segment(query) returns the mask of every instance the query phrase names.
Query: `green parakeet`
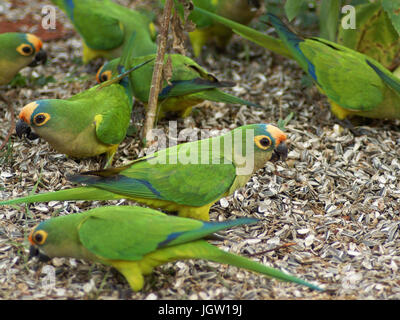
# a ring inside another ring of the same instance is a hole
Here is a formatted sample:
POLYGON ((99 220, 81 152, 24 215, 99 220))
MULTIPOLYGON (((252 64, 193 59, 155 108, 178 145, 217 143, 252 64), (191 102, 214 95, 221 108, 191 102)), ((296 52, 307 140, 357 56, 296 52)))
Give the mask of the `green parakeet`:
POLYGON ((12 32, 8 33, 4 33, 0 34, 0 85, 8 84, 21 69, 27 66, 33 67, 39 64, 39 63, 44 64, 47 58, 46 52, 42 48, 42 41, 35 35, 27 33, 21 33, 12 32))
POLYGON ((112 266, 122 273, 134 291, 142 290, 144 283, 144 275, 150 274, 154 268, 165 263, 185 259, 203 259, 243 268, 285 281, 297 283, 316 290, 322 290, 317 286, 300 279, 243 257, 221 250, 207 242, 204 238, 218 231, 240 225, 256 223, 257 219, 245 218, 220 222, 204 222, 196 220, 166 215, 160 212, 148 208, 124 206, 107 206, 94 209, 81 213, 53 218, 42 222, 31 231, 29 238, 31 244, 30 257, 37 256, 44 262, 53 257, 69 257, 90 260, 112 266))
MULTIPOLYGON (((196 30, 192 32, 189 32, 189 36, 195 56, 199 56, 204 45, 207 43, 214 41, 219 49, 225 49, 233 33, 230 28, 218 23, 195 12, 192 12, 189 17, 196 25, 196 30)), ((193 0, 194 6, 205 9, 242 24, 247 25, 256 16, 257 10, 260 6, 259 0, 193 0)))
MULTIPOLYGON (((130 53, 131 48, 127 48, 118 68, 121 80, 117 78, 91 88, 67 99, 47 99, 34 101, 24 106, 20 112, 16 128, 16 133, 20 137, 25 134, 31 139, 40 137, 47 141, 53 148, 59 152, 75 158, 83 158, 106 154, 105 167, 110 166, 119 144, 124 140, 130 121, 132 106, 132 93, 128 78, 121 76, 126 70, 126 58, 130 53)), ((150 61, 145 61, 144 63, 131 69, 130 72, 150 61)))
MULTIPOLYGON (((158 119, 162 118, 167 114, 181 117, 185 117, 190 114, 192 107, 206 100, 220 102, 235 104, 242 104, 261 108, 263 107, 249 101, 238 98, 219 89, 225 87, 233 87, 236 83, 229 81, 220 81, 191 59, 183 55, 177 54, 165 55, 165 64, 169 58, 172 66, 172 76, 167 83, 165 79, 158 98, 158 119)), ((147 106, 155 60, 142 68, 140 72, 130 74, 131 85, 134 97, 147 106)), ((97 81, 100 82, 110 79, 116 72, 116 67, 119 62, 118 58, 107 63, 97 71, 97 81)), ((130 65, 135 65, 147 60, 155 58, 155 55, 147 55, 149 56, 135 57, 131 58, 130 65)))
POLYGON ((281 130, 274 126, 266 124, 254 124, 240 127, 221 136, 190 142, 167 148, 146 156, 124 166, 97 171, 92 171, 71 176, 69 180, 79 183, 83 183, 87 186, 34 195, 0 202, 0 205, 47 201, 82 200, 101 200, 130 199, 154 208, 160 208, 170 212, 177 212, 179 216, 188 217, 204 220, 209 220, 209 209, 218 200, 231 194, 236 190, 244 186, 255 172, 263 167, 267 161, 272 160, 285 159, 288 151, 285 143, 286 135, 281 130))
POLYGON ((122 48, 128 41, 132 33, 135 32, 137 43, 132 52, 133 56, 139 56, 151 54, 156 52, 157 47, 153 40, 155 30, 153 25, 146 16, 138 12, 117 4, 109 0, 52 0, 52 2, 61 8, 72 22, 76 30, 83 39, 83 63, 87 63, 91 60, 100 57, 111 59, 119 57, 122 53, 122 48))
POLYGON ((310 38, 304 39, 296 35, 274 15, 268 14, 270 21, 285 44, 301 67, 310 75, 321 92, 327 96, 331 106, 331 110, 337 118, 342 119, 354 115, 372 118, 384 118, 391 119, 400 118, 400 80, 374 59, 346 47, 321 38, 310 38))
POLYGON ((383 118, 392 119, 400 117, 400 80, 377 61, 363 54, 333 42, 317 37, 303 39, 291 31, 274 15, 268 14, 270 20, 282 40, 279 42, 272 38, 252 29, 233 22, 202 9, 196 7, 194 10, 230 27, 236 32, 246 38, 274 52, 296 60, 300 65, 312 78, 320 91, 327 96, 331 106, 331 110, 337 118, 341 120, 354 115, 372 118, 383 118), (286 48, 282 49, 282 43, 286 48))

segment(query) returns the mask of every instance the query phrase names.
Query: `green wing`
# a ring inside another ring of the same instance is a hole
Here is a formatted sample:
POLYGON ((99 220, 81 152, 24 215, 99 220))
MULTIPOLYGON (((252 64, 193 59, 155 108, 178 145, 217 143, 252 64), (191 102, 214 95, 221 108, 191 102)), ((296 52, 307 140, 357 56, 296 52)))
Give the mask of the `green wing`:
POLYGON ((368 111, 374 109, 383 101, 384 85, 378 74, 371 68, 367 65, 367 57, 342 47, 329 41, 318 38, 311 38, 299 43, 298 47, 309 62, 307 71, 314 79, 328 97, 335 102, 344 108, 357 111, 368 111))
POLYGON ((70 177, 70 180, 79 183, 83 183, 133 198, 138 197, 168 201, 172 201, 182 205, 197 206, 202 206, 210 203, 227 193, 236 177, 236 169, 232 163, 224 163, 224 156, 212 154, 212 148, 209 153, 193 151, 199 147, 200 140, 166 149, 144 159, 133 163, 130 167, 118 170, 113 169, 91 172, 70 177), (208 164, 202 164, 202 159, 194 160, 198 154, 202 154, 208 164), (194 164, 195 160, 199 164, 194 164))
POLYGON ((118 84, 113 84, 96 91, 98 95, 96 98, 100 104, 103 101, 107 101, 107 105, 104 105, 96 115, 94 120, 96 124, 96 134, 99 140, 107 144, 118 144, 125 138, 130 119, 131 101, 127 95, 124 87, 118 84))
POLYGON ((89 15, 77 13, 75 16, 74 24, 77 30, 89 48, 97 50, 109 50, 121 46, 124 40, 124 31, 122 26, 117 19, 97 13, 93 13, 89 15))
POLYGON ((367 60, 366 62, 377 74, 386 84, 389 87, 395 92, 399 95, 400 95, 400 79, 390 72, 382 67, 379 66, 379 64, 375 64, 372 62, 367 60))
POLYGON ((85 114, 91 114, 96 127, 96 135, 99 140, 106 144, 118 144, 125 138, 130 119, 130 113, 132 105, 130 100, 123 86, 116 83, 104 87, 99 90, 97 89, 102 85, 97 85, 72 97, 69 98, 68 101, 75 102, 80 110, 77 110, 79 117, 79 112, 85 112, 85 114), (87 110, 83 107, 86 106, 87 110))
POLYGON ((63 1, 63 5, 61 7, 66 13, 85 42, 90 48, 98 50, 109 50, 120 46, 124 40, 124 31, 120 21, 116 18, 107 14, 107 8, 110 5, 109 1, 94 1, 70 0, 68 1, 63 1))
POLYGON ((278 18, 272 14, 268 14, 270 20, 282 40, 302 68, 308 73, 327 96, 333 101, 342 107, 350 110, 359 111, 369 111, 377 107, 383 101, 384 85, 379 76, 366 63, 366 56, 355 51, 327 40, 319 38, 314 38, 304 39, 298 36, 294 33, 278 18))
POLYGON ((230 220, 222 223, 214 222, 204 222, 197 220, 171 216, 165 214, 155 210, 140 207, 122 206, 108 206, 94 209, 90 211, 85 219, 81 224, 79 228, 79 235, 81 243, 90 251, 95 254, 104 258, 118 260, 129 260, 134 261, 142 259, 146 254, 161 248, 188 242, 205 237, 205 236, 215 232, 229 227, 246 223, 254 223, 257 219, 242 219, 230 220))

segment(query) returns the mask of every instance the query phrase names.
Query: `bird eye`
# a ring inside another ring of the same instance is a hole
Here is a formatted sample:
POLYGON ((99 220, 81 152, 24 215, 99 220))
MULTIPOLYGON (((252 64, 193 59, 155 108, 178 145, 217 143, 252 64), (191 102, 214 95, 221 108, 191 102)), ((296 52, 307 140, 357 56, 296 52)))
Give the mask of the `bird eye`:
POLYGON ((35 115, 33 121, 35 125, 40 126, 44 125, 50 118, 50 115, 46 113, 37 113, 39 114, 35 115))
POLYGON ((109 80, 111 77, 111 73, 110 71, 106 71, 104 72, 103 72, 100 78, 100 82, 104 82, 109 80))
POLYGON ((47 236, 47 232, 46 232, 43 230, 39 230, 34 233, 32 238, 35 243, 39 245, 43 245, 46 240, 47 236))
POLYGON ((260 149, 265 150, 271 146, 272 145, 272 141, 271 141, 270 137, 266 136, 256 136, 254 139, 254 140, 256 144, 260 149))
POLYGON ((22 51, 27 54, 29 54, 33 51, 32 50, 29 46, 24 46, 26 47, 23 47, 22 51))
POLYGON ((21 44, 17 49, 17 50, 20 54, 24 56, 28 56, 32 54, 33 53, 33 49, 30 45, 26 44, 21 44))

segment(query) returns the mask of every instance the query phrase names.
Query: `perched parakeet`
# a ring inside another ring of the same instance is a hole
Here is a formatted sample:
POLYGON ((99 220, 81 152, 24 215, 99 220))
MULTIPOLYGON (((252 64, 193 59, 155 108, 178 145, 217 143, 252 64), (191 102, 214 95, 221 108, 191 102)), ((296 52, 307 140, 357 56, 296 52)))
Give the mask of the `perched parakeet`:
POLYGON ((155 31, 152 22, 144 15, 138 12, 117 4, 109 0, 52 0, 52 2, 62 9, 71 21, 77 31, 83 39, 83 63, 88 63, 89 61, 98 57, 103 57, 107 59, 113 59, 121 56, 123 47, 128 41, 132 33, 136 33, 137 44, 132 52, 133 56, 141 56, 156 53, 157 47, 153 40, 155 31))
POLYGON ((35 35, 27 33, 21 33, 11 32, 9 33, 4 33, 0 34, 0 85, 4 85, 10 82, 19 71, 26 66, 33 67, 46 62, 47 57, 46 53, 42 48, 42 41, 35 35))
MULTIPOLYGON (((31 139, 40 137, 47 141, 55 150, 74 158, 83 158, 106 154, 105 167, 110 166, 119 144, 124 140, 129 125, 133 101, 130 84, 127 75, 102 84, 91 88, 67 99, 49 99, 37 100, 24 106, 20 112, 16 128, 17 135, 21 137, 25 134, 31 139)), ((129 55, 130 49, 126 49, 127 51, 121 59, 122 65, 118 65, 119 75, 123 74, 128 69, 125 69, 125 58, 129 55)), ((130 69, 130 72, 148 62, 130 69)))
MULTIPOLYGON (((158 98, 158 119, 162 119, 166 115, 171 115, 181 117, 185 117, 190 114, 192 107, 206 100, 220 102, 235 104, 242 104, 262 108, 261 106, 246 100, 244 100, 222 91, 219 88, 235 86, 235 83, 230 81, 220 81, 191 59, 183 55, 177 54, 165 55, 165 64, 170 57, 172 68, 172 76, 169 81, 169 84, 165 79, 158 98)), ((130 78, 133 94, 135 98, 147 106, 151 84, 153 71, 155 61, 142 68, 140 72, 130 74, 130 78)), ((97 71, 97 82, 107 81, 115 75, 119 59, 114 59, 106 64, 97 71)), ((149 56, 135 57, 131 58, 131 65, 135 65, 156 57, 153 55, 147 55, 149 56)))
MULTIPOLYGON (((195 57, 200 56, 203 46, 214 41, 219 49, 225 49, 233 33, 231 29, 193 11, 188 18, 196 24, 196 30, 188 33, 192 46, 195 57)), ((257 11, 260 7, 260 0, 192 0, 194 7, 202 8, 237 22, 245 25, 249 24, 256 15, 257 11)), ((180 8, 181 4, 177 4, 178 12, 180 8)))
POLYGON ((82 213, 56 217, 42 222, 31 231, 29 238, 31 244, 30 257, 37 256, 44 262, 53 257, 69 257, 90 260, 112 266, 122 273, 134 291, 142 290, 144 283, 144 275, 150 274, 154 268, 165 263, 185 259, 202 259, 243 268, 285 281, 297 283, 316 290, 321 290, 318 286, 246 258, 221 250, 207 242, 204 238, 211 235, 215 232, 235 226, 256 223, 258 219, 244 218, 219 222, 206 222, 180 217, 166 215, 158 211, 146 208, 125 206, 107 206, 93 209, 82 213))
POLYGON ((333 42, 319 38, 301 38, 291 31, 274 15, 268 14, 270 21, 275 28, 279 36, 291 52, 294 58, 306 72, 310 75, 320 91, 327 96, 331 106, 331 110, 337 118, 341 120, 354 115, 372 118, 384 118, 391 119, 400 118, 400 80, 377 61, 363 54, 333 42))
POLYGON ((267 161, 272 160, 285 159, 288 151, 285 143, 286 135, 275 126, 267 124, 254 124, 240 127, 221 136, 190 142, 167 148, 146 156, 124 166, 97 171, 92 171, 71 176, 69 180, 79 183, 83 183, 87 186, 34 195, 0 202, 0 205, 48 201, 81 200, 101 200, 130 199, 154 208, 160 208, 170 212, 177 212, 179 216, 188 217, 204 220, 209 220, 209 209, 216 201, 231 194, 236 190, 244 186, 255 172, 263 167, 267 161))

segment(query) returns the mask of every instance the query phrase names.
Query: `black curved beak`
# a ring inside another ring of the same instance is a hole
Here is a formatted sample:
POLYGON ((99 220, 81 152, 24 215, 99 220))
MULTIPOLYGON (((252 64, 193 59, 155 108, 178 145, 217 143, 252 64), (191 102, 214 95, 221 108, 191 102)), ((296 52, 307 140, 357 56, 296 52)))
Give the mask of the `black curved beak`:
POLYGON ((27 124, 27 123, 22 120, 19 120, 16 125, 16 133, 19 138, 22 138, 23 135, 27 135, 25 136, 30 140, 34 140, 40 137, 30 129, 32 128, 27 124))
POLYGON ((33 258, 39 256, 40 252, 39 251, 35 246, 31 245, 29 250, 29 254, 28 261, 33 258))
POLYGON ((271 161, 275 162, 280 160, 285 161, 288 155, 288 150, 287 145, 283 142, 281 142, 278 147, 274 149, 274 151, 270 160, 271 161))
POLYGON ((34 67, 40 64, 45 64, 47 60, 47 55, 46 51, 45 51, 41 49, 35 56, 33 61, 27 66, 32 67, 34 67))
POLYGON ((52 259, 40 252, 40 250, 38 248, 32 245, 30 247, 28 261, 33 258, 36 257, 38 257, 39 261, 43 262, 47 262, 52 259))

